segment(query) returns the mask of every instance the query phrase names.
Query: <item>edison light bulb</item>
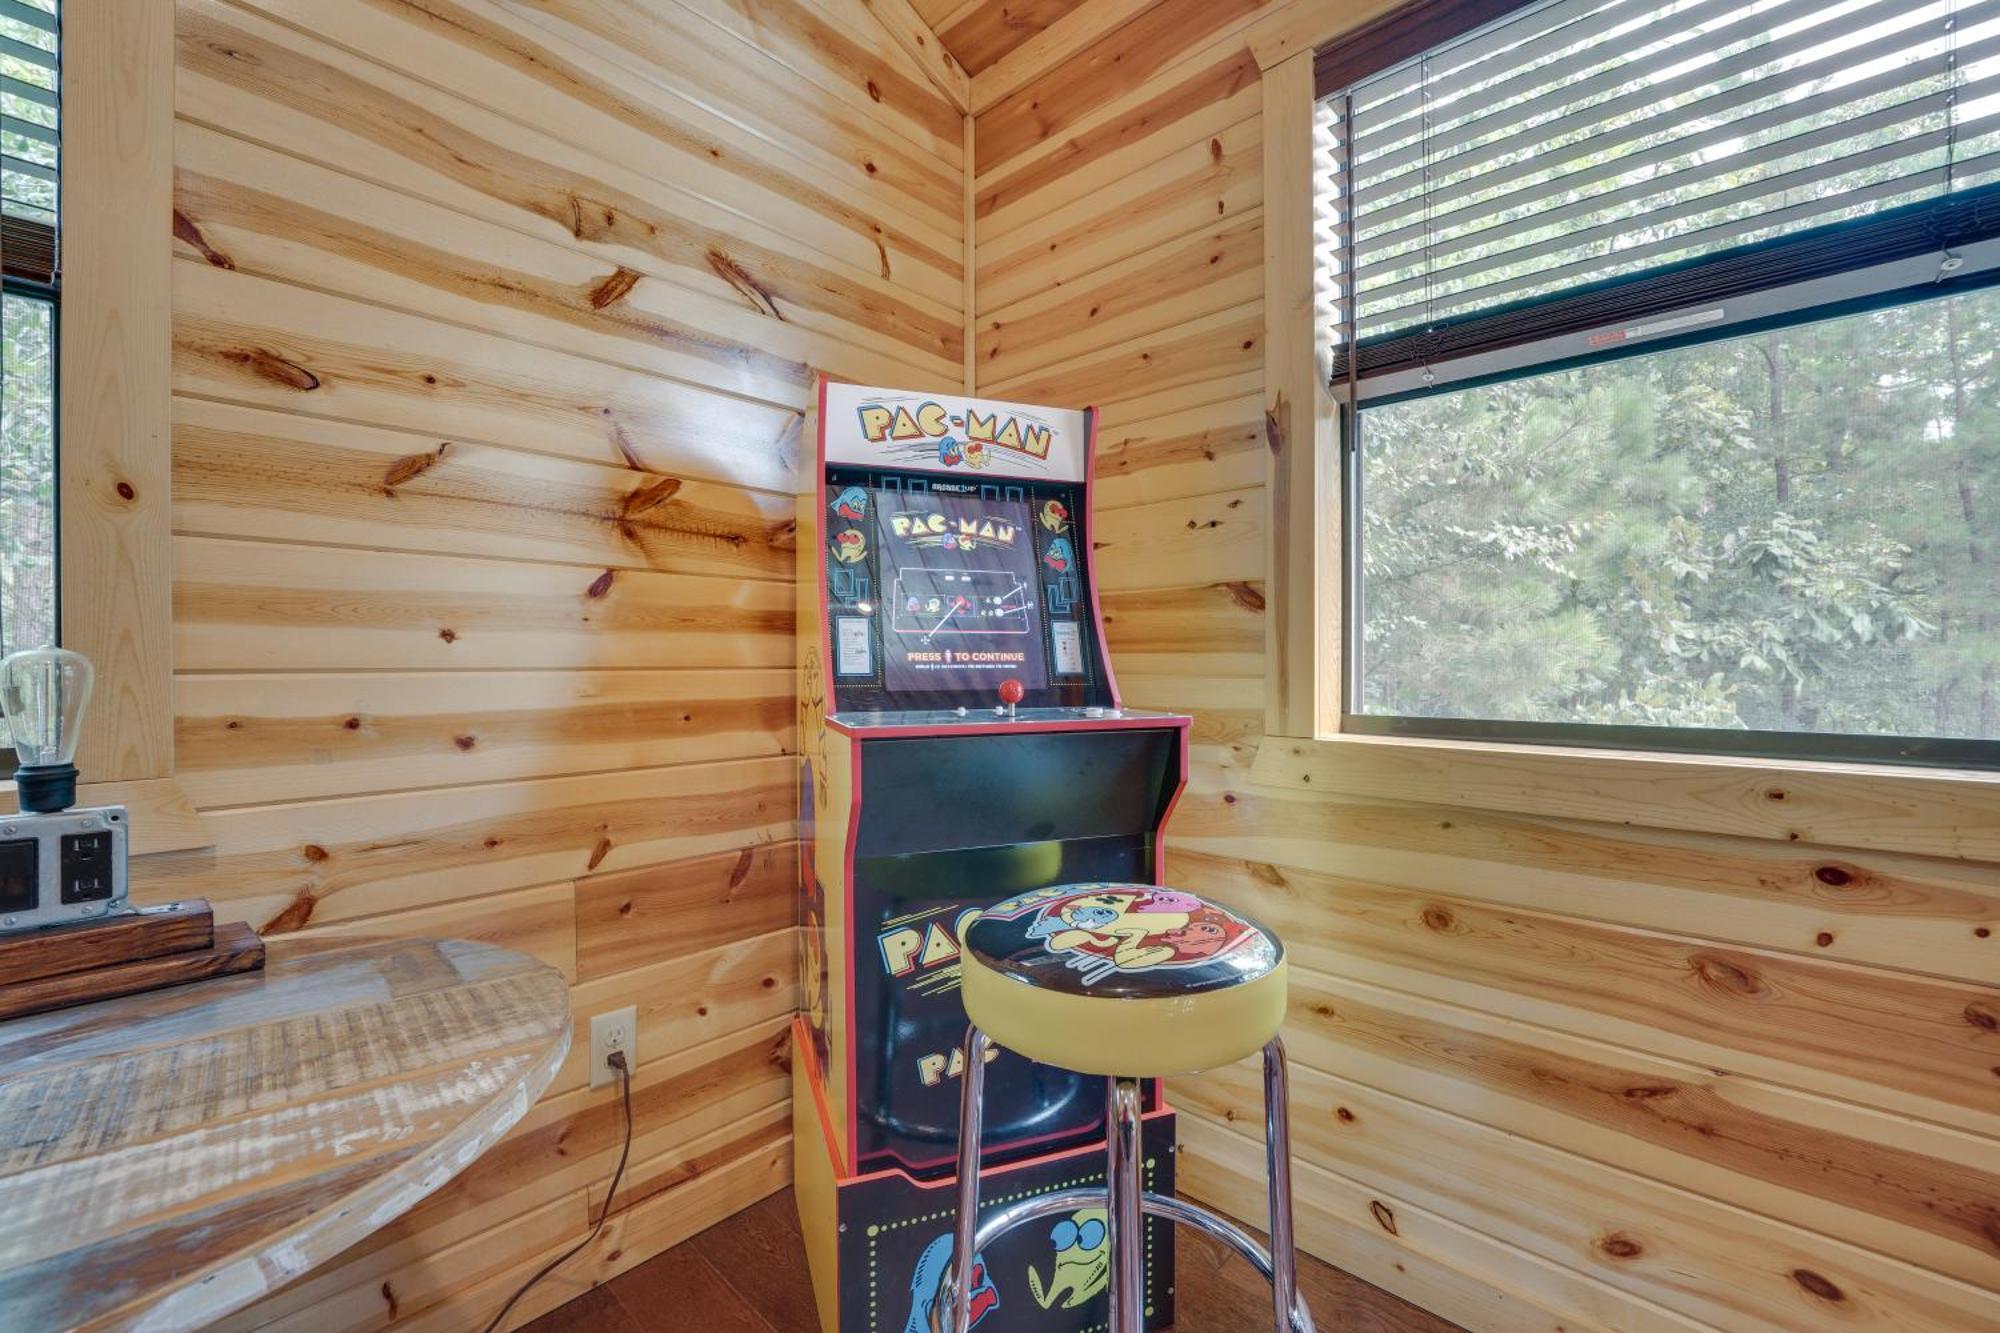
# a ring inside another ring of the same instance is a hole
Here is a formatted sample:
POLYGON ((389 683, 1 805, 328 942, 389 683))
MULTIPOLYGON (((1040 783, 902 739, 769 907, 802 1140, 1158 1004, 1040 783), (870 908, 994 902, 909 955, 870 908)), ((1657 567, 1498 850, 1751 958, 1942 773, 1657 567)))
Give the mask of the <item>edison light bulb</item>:
POLYGON ((73 765, 84 713, 94 680, 93 666, 83 655, 59 648, 47 647, 17 652, 0 661, 0 713, 4 713, 19 762, 15 779, 23 811, 60 811, 74 804, 76 771, 73 765))

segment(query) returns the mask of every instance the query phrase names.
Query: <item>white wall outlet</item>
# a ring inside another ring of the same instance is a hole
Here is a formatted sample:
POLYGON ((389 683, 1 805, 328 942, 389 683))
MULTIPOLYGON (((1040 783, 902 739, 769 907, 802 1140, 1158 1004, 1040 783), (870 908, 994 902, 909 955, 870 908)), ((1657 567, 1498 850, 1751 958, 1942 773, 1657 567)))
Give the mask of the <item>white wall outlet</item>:
POLYGON ((628 1006, 614 1011, 593 1015, 590 1022, 590 1068, 589 1087, 594 1088, 617 1082, 618 1074, 607 1061, 613 1050, 623 1052, 627 1063, 627 1073, 636 1069, 636 1007, 628 1006))

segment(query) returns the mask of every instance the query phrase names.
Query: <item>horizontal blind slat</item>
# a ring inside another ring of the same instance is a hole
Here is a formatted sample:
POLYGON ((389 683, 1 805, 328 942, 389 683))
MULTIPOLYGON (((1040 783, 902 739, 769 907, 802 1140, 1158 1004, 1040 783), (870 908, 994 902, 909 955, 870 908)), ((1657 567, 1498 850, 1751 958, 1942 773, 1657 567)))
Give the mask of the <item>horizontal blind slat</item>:
MULTIPOLYGON (((1636 0, 1599 0, 1590 4, 1573 2, 1511 17, 1484 30, 1471 33, 1429 54, 1428 60, 1433 96, 1453 94, 1513 67, 1539 62, 1573 43, 1629 20, 1637 5, 1636 0), (1493 59, 1504 51, 1504 59, 1493 59)), ((1367 123, 1388 124, 1420 104, 1423 61, 1408 61, 1356 83, 1354 90, 1357 129, 1367 123)))
POLYGON ((0 116, 0 132, 18 135, 54 146, 59 145, 59 134, 56 129, 33 122, 10 116, 0 116))
MULTIPOLYGON (((1842 15, 1772 41, 1731 53, 1695 69, 1646 81, 1642 95, 1653 105, 1739 78, 1760 80, 1768 90, 1790 78, 1801 79, 1839 68, 1845 51, 1838 49, 1794 67, 1785 64, 1825 44, 1855 39, 1871 60, 1906 46, 1942 41, 1942 24, 1896 24, 1864 42, 1858 36, 1881 25, 1883 9, 1869 8, 1842 15)), ((1555 90, 1556 94, 1496 114, 1491 123, 1481 123, 1482 142, 1473 143, 1435 135, 1430 139, 1428 168, 1422 141, 1370 157, 1365 141, 1358 144, 1358 161, 1371 184, 1387 192, 1420 186, 1427 170, 1434 183, 1440 171, 1471 172, 1522 148, 1520 124, 1536 110, 1555 110, 1645 74, 1643 69, 1618 72, 1615 77, 1555 90)), ((1611 98, 1601 102, 1582 105, 1543 126, 1526 132, 1546 141, 1631 109, 1631 99, 1611 98)), ((1987 0, 1980 12, 1981 20, 2000 15, 2000 0, 1987 0)), ((1815 10, 1814 0, 1805 0, 1801 9, 1815 10)), ((1734 91, 1722 85, 1710 97, 1734 91)))
POLYGON ((1327 104, 1352 106, 1342 128, 1352 141, 1326 144, 1331 161, 1315 156, 1315 239, 1323 254, 1314 280, 1339 293, 1338 340, 1401 338, 1414 326, 1461 325, 1501 306, 1517 311, 1564 297, 1579 284, 1621 286, 1656 269, 1675 271, 1786 236, 1932 200, 2000 168, 2000 0, 1667 0, 1550 0, 1357 84, 1327 104))
POLYGON ((46 69, 53 75, 57 66, 57 57, 55 52, 8 37, 0 35, 0 54, 11 56, 33 66, 46 69))
MULTIPOLYGON (((1635 322, 1733 302, 1740 298, 1868 268, 1910 270, 1906 260, 1922 257, 1938 263, 1940 244, 1968 247, 2000 241, 2000 185, 1954 192, 1947 208, 1930 201, 1880 210, 1859 221, 1795 232, 1760 246, 1739 246, 1693 262, 1652 267, 1638 273, 1481 311, 1460 320, 1372 337, 1357 346, 1359 371, 1362 376, 1448 363, 1456 358, 1577 333, 1617 329, 1635 322)), ((1958 171, 1970 176, 2000 168, 2000 152, 1959 162, 1958 171)), ((1335 355, 1335 372, 1346 374, 1345 352, 1335 355)), ((1932 279, 1944 282, 1946 275, 1935 270, 1932 279)))
MULTIPOLYGON (((1499 267, 1514 264, 1527 255, 1527 247, 1494 250, 1477 260, 1451 262, 1450 256, 1490 245, 1508 233, 1525 231, 1531 234, 1573 219, 1599 214, 1618 206, 1677 192, 1804 152, 1929 116, 1938 117, 1937 134, 1942 137, 1949 93, 1941 91, 1772 142, 1764 152, 1719 158, 1635 181, 1536 212, 1533 216, 1501 221, 1424 244, 1425 262, 1434 276, 1467 267, 1499 267)), ((1644 223, 1649 230, 1669 227, 1678 219, 1719 206, 1727 197, 1754 198, 1772 192, 1776 180, 1789 180, 1802 187, 1854 170, 1845 157, 1807 164, 1729 189, 1689 195, 1645 210, 1644 223)), ((1569 230, 1534 247, 1538 250, 1580 247, 1636 224, 1635 210, 1613 215, 1589 227, 1569 230)), ((1414 250, 1385 253, 1371 240, 1364 243, 1372 263, 1387 269, 1414 250)), ((1881 147, 1886 160, 1927 151, 1906 139, 1881 147)))
MULTIPOLYGON (((1439 192, 1432 204, 1447 210, 1381 231, 1378 212, 1365 219, 1377 228, 1363 231, 1370 248, 1386 249, 1420 237, 1426 227, 1442 229, 1491 212, 1523 209, 1554 195, 1578 192, 1610 174, 1594 163, 1500 195, 1492 192, 1517 180, 1549 172, 1579 158, 1594 158, 1637 140, 1660 135, 1664 141, 1601 162, 1601 167, 1627 173, 1808 117, 1836 110, 1844 104, 1891 92, 1899 86, 1942 77, 1949 61, 1941 52, 1923 61, 1733 119, 1725 119, 1700 132, 1687 133, 1684 126, 1774 95, 1770 79, 1685 105, 1658 119, 1639 121, 1481 175, 1477 181, 1487 195, 1463 204, 1453 203, 1460 191, 1439 192)), ((1961 61, 2000 57, 2000 35, 1962 50, 1961 61)), ((1408 217, 1421 208, 1421 200, 1393 216, 1408 217)))
POLYGON ((0 93, 20 98, 32 103, 54 109, 58 106, 57 96, 52 89, 44 88, 15 79, 10 76, 0 75, 0 93))
POLYGON ((25 25, 54 34, 57 30, 56 14, 22 3, 18 0, 0 0, 0 14, 25 25))
MULTIPOLYGON (((1538 100, 1554 93, 1566 101, 1578 100, 1567 93, 1595 67, 1608 62, 1615 69, 1629 69, 1642 62, 1637 53, 1664 40, 1658 29, 1638 21, 1639 16, 1630 6, 1600 17, 1617 20, 1608 26, 1635 25, 1600 42, 1563 50, 1563 38, 1594 25, 1590 19, 1554 30, 1545 38, 1563 58, 1522 59, 1526 51, 1509 51, 1468 79, 1441 80, 1434 65, 1426 91, 1419 61, 1417 83, 1398 115, 1357 114, 1356 137, 1364 153, 1394 146, 1417 133, 1428 110, 1434 134, 1495 113, 1511 111, 1524 100, 1538 100)), ((1688 29, 1669 38, 1682 44, 1706 37, 1710 46, 1722 46, 1764 29, 1745 14, 1740 0, 1702 0, 1673 17, 1677 26, 1688 29), (1723 29, 1703 35, 1694 31, 1702 24, 1728 19, 1723 29), (1741 29, 1737 37, 1726 36, 1730 22, 1741 29)), ((1809 16, 1822 7, 1809 0, 1782 0, 1781 12, 1787 19, 1809 16)), ((1888 6, 1896 0, 1864 0, 1864 4, 1888 6)))
POLYGON ((6 154, 0 154, 0 166, 6 171, 37 178, 53 183, 59 182, 59 175, 57 169, 49 166, 6 154))
MULTIPOLYGON (((1392 310, 1363 315, 1360 324, 1362 336, 1372 336, 1406 326, 1450 318, 1498 305, 1533 288, 1551 283, 1579 284, 1614 276, 1603 271, 1692 249, 1719 248, 1752 232, 1818 217, 1839 209, 1942 186, 1946 171, 1941 165, 1855 188, 1834 199, 1815 199, 1608 254, 1593 256, 1432 302, 1414 301, 1392 310)), ((1959 162, 1955 169, 1969 173, 2000 167, 2000 151, 1959 162)))

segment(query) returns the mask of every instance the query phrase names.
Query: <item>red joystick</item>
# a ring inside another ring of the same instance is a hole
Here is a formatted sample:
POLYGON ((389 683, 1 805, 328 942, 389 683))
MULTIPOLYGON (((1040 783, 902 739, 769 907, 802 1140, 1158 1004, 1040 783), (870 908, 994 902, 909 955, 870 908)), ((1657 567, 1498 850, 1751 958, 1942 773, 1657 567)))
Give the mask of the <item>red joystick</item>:
POLYGON ((1021 702, 1025 696, 1025 688, 1018 679, 1009 678, 1002 681, 997 688, 997 694, 1001 701, 1011 708, 1021 702))

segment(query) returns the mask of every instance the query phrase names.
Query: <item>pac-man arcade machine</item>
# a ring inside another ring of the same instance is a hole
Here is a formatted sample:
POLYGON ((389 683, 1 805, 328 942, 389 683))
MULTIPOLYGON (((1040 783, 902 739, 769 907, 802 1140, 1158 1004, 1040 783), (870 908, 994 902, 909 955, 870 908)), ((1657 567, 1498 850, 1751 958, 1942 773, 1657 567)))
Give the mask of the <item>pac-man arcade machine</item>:
MULTIPOLYGON (((1189 718, 1122 709, 1106 648, 1091 569, 1090 502, 1095 413, 822 381, 801 485, 798 522, 804 1014, 794 1025, 796 1191, 824 1333, 923 1333, 945 1324, 931 1306, 951 1249, 963 1011, 957 993, 958 927, 969 911, 1027 889, 1087 880, 1160 882, 1160 830, 1185 780, 1189 718)), ((982 1206, 1103 1180, 1105 1082, 999 1053, 987 1072, 982 1206)), ((1107 1263, 1102 1210, 1086 1210, 1043 1227, 1018 1228, 976 1259, 973 1308, 980 1333, 1075 1333, 1105 1324, 1107 1263)), ((1173 1114, 1153 1087, 1144 1141, 1145 1189, 1173 1192, 1173 1114)), ((1172 1323, 1172 1227, 1147 1221, 1149 1328, 1172 1323)))

